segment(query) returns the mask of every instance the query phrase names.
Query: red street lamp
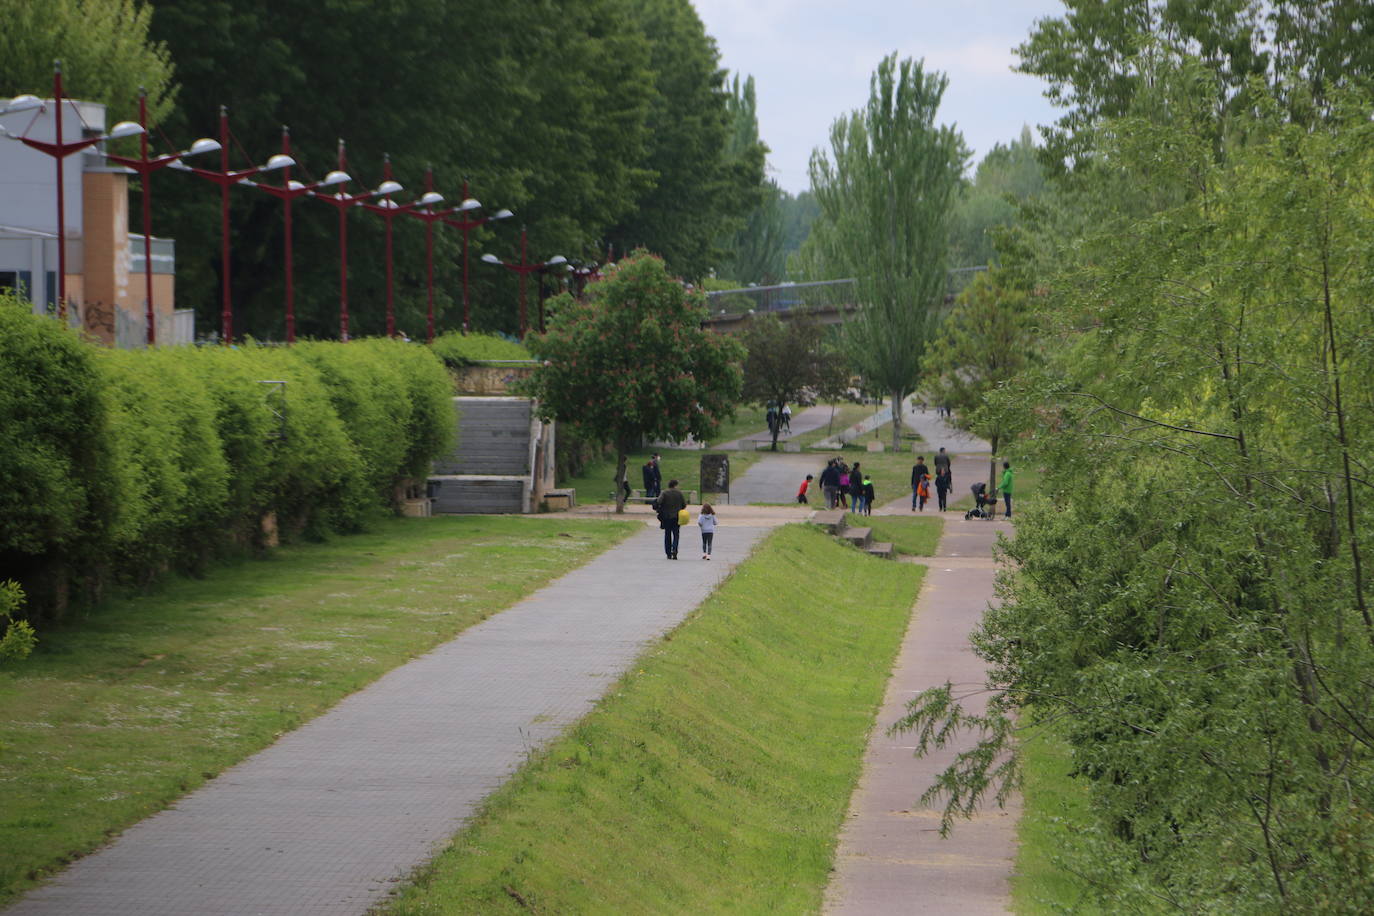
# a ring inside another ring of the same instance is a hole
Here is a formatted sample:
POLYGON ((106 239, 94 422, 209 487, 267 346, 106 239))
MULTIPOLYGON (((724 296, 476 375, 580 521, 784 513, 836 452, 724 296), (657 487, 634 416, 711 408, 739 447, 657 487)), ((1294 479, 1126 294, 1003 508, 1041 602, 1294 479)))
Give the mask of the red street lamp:
POLYGON ((229 168, 229 151, 230 135, 228 123, 227 107, 220 106, 220 141, 221 165, 219 171, 186 166, 183 162, 172 167, 190 171, 196 175, 219 185, 221 192, 222 266, 222 343, 229 346, 233 341, 233 333, 230 264, 229 190, 234 184, 242 183, 260 172, 289 167, 296 163, 290 156, 282 154, 272 156, 264 165, 235 170, 229 168))
MULTIPOLYGON (((521 258, 518 264, 504 262, 492 254, 484 254, 481 258, 484 262, 501 266, 519 275, 519 325, 521 339, 525 336, 528 330, 526 311, 526 277, 530 274, 537 273, 556 266, 564 265, 568 262, 564 256, 556 256, 548 261, 531 263, 527 259, 527 233, 525 227, 521 229, 521 258)), ((540 330, 543 331, 542 300, 540 302, 540 330)))
MULTIPOLYGON (((349 339, 349 320, 347 279, 348 275, 347 256, 347 211, 371 197, 399 192, 404 189, 398 182, 387 180, 376 190, 350 195, 340 191, 327 195, 313 193, 308 195, 334 206, 338 212, 340 256, 340 340, 346 343, 349 339)), ((346 172, 345 140, 338 139, 337 171, 346 172)))
MULTIPOLYGON (((426 191, 420 199, 404 204, 397 204, 391 198, 390 193, 385 194, 379 204, 361 203, 357 204, 367 210, 378 213, 383 217, 385 224, 386 297, 386 332, 388 337, 395 337, 394 299, 393 294, 393 225, 396 216, 418 206, 432 206, 443 201, 443 196, 433 191, 426 191)), ((391 179, 391 168, 389 155, 384 155, 384 183, 391 179)))
MULTIPOLYGON (((132 122, 119 122, 106 134, 99 134, 64 143, 62 124, 63 87, 61 61, 54 61, 54 78, 55 142, 40 141, 24 136, 14 136, 0 128, 0 132, 56 159, 57 203, 58 295, 57 297, 59 319, 66 320, 65 269, 65 215, 64 160, 67 156, 108 139, 117 139, 145 132, 144 128, 132 122)), ((3 114, 43 108, 42 101, 33 96, 20 96, 11 100, 5 107, 3 114)))
MULTIPOLYGON (((413 209, 405 211, 410 215, 424 221, 426 233, 427 316, 427 343, 432 343, 434 336, 433 267, 433 230, 436 222, 445 220, 446 216, 479 208, 480 202, 466 197, 459 206, 439 211, 431 209, 413 209)), ((428 193, 433 190, 432 166, 426 169, 425 189, 428 193)))
MULTIPOLYGON (((286 339, 288 344, 295 343, 294 280, 292 238, 292 204, 295 199, 311 194, 319 188, 341 184, 350 180, 350 176, 342 170, 330 171, 322 181, 306 184, 290 179, 290 166, 282 170, 283 186, 264 185, 246 179, 244 183, 264 191, 283 201, 285 221, 284 252, 285 260, 285 307, 286 339)), ((282 129, 282 155, 291 156, 289 128, 284 125, 282 129)))
MULTIPOLYGON (((492 221, 510 218, 514 214, 508 209, 502 209, 491 215, 477 219, 465 220, 444 219, 445 224, 461 229, 463 236, 463 301, 464 313, 462 331, 465 335, 470 328, 469 267, 469 234, 471 230, 492 221)), ((468 200, 468 184, 465 180, 463 187, 463 198, 468 200)))
POLYGON ((178 162, 184 156, 217 151, 222 147, 218 141, 206 138, 197 139, 188 150, 150 158, 148 152, 147 116, 147 90, 140 87, 139 114, 139 124, 143 129, 140 139, 140 154, 138 158, 119 156, 107 153, 106 158, 137 172, 140 176, 142 188, 142 205, 145 263, 145 304, 147 328, 146 339, 148 347, 156 344, 155 318, 152 282, 151 235, 151 173, 178 162))

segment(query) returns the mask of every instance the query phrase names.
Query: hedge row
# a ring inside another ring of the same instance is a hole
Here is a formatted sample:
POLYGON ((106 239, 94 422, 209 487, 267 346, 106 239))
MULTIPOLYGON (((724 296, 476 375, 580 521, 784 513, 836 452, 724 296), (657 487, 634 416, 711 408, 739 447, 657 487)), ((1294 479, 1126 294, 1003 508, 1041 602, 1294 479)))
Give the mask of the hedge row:
POLYGON ((95 599, 108 581, 144 583, 169 570, 194 571, 225 551, 263 542, 263 520, 273 514, 283 536, 357 530, 368 513, 393 504, 400 480, 426 475, 431 459, 447 448, 453 432, 450 385, 442 363, 424 347, 391 340, 301 344, 295 347, 180 348, 114 352, 85 343, 53 321, 35 316, 0 296, 0 579, 17 578, 30 596, 30 612, 51 613, 70 602, 95 599))
POLYGON ((434 353, 452 368, 460 368, 484 361, 523 361, 532 359, 530 352, 520 343, 505 337, 489 334, 449 332, 436 337, 431 346, 434 353))

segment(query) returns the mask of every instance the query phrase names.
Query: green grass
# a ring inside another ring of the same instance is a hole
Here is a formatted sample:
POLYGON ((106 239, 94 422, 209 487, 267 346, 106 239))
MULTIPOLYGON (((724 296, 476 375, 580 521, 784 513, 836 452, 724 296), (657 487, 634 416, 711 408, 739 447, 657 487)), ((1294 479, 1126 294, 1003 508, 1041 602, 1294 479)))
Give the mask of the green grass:
POLYGON ((850 513, 846 516, 849 527, 871 527, 873 534, 873 540, 877 542, 891 542, 898 553, 913 556, 934 556, 943 528, 943 519, 938 516, 858 516, 850 513))
MULTIPOLYGON (((614 490, 615 458, 606 458, 588 463, 579 476, 560 482, 559 486, 576 488, 578 505, 596 504, 610 501, 614 490)), ((680 480, 679 490, 700 490, 700 459, 705 452, 698 450, 657 449, 661 457, 660 467, 664 489, 672 479, 680 480)), ((626 478, 631 489, 643 488, 641 468, 656 449, 644 449, 630 453, 627 459, 626 478)), ((736 480, 759 456, 753 452, 729 452, 731 479, 736 480)))
POLYGON ((203 580, 173 580, 156 594, 109 602, 85 618, 41 630, 39 649, 27 661, 0 670, 0 906, 44 873, 100 844, 106 837, 149 815, 401 663, 426 651, 592 557, 641 527, 636 524, 553 518, 450 517, 384 520, 371 532, 320 544, 284 547, 266 558, 218 568, 203 580))
MULTIPOLYGON (((1013 495, 1013 512, 1015 512, 1018 501, 1035 494, 1040 487, 1043 477, 1039 470, 1027 467, 1019 466, 1013 463, 1015 491, 1013 495)), ((950 507, 964 511, 972 506, 972 497, 969 487, 974 481, 970 479, 955 489, 957 494, 961 489, 963 494, 958 500, 949 502, 950 507)), ((995 482, 999 482, 1002 469, 1000 460, 997 464, 995 482)), ((998 516, 1000 517, 1004 506, 998 493, 998 516)), ((984 467, 978 479, 986 482, 986 467, 984 467)))
POLYGON ((838 405, 830 405, 836 408, 833 415, 833 420, 816 430, 796 436, 793 441, 799 442, 803 448, 808 448, 825 439, 842 431, 874 414, 877 409, 872 405, 860 405, 841 401, 838 405))
POLYGON ((522 344, 495 335, 474 333, 465 335, 458 332, 448 332, 437 337, 431 345, 432 351, 450 366, 464 366, 480 361, 520 362, 529 360, 533 357, 522 344))
POLYGON ((389 909, 390 913, 612 913, 817 912, 832 867, 836 837, 859 773, 864 747, 919 586, 922 568, 857 555, 817 529, 796 525, 777 529, 688 620, 648 651, 586 718, 532 760, 492 797, 470 825, 389 909), (840 566, 859 575, 865 588, 853 590, 850 578, 816 574, 840 566))
POLYGON ((1085 786, 1070 776, 1071 758, 1069 746, 1053 728, 1035 728, 1033 737, 1023 743, 1024 779, 1022 790, 1025 808, 1017 827, 1018 853, 1012 880, 1013 911, 1021 916, 1048 916, 1067 912, 1095 916, 1106 912, 1088 903, 1087 888, 1081 880, 1057 864, 1057 858, 1073 841, 1074 826, 1088 821, 1088 801, 1085 786))

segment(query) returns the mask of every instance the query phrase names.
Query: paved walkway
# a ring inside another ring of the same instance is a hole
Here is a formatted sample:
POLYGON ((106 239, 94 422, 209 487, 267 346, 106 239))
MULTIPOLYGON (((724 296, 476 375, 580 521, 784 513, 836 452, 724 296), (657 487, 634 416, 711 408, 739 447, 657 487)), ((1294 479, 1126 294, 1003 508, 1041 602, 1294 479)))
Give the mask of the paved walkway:
MULTIPOLYGON (((984 665, 971 651, 967 638, 993 596, 994 563, 990 551, 999 531, 1010 534, 1009 522, 962 519, 962 512, 947 512, 938 555, 926 561, 929 570, 869 743, 863 773, 840 837, 834 875, 825 895, 826 914, 906 914, 917 912, 931 916, 970 916, 1007 912, 1019 798, 1002 811, 993 805, 970 821, 959 821, 950 839, 939 838, 940 808, 921 805, 918 798, 969 741, 916 760, 911 735, 886 736, 886 729, 904 714, 907 701, 924 689, 950 681, 971 708, 982 709, 977 692, 984 682, 984 665)), ((973 480, 985 464, 980 457, 954 459, 954 478, 973 480)), ((880 514, 910 514, 909 497, 884 506, 880 514)))
POLYGON ((387 893, 390 883, 428 859, 461 827, 480 801, 520 766, 529 751, 546 743, 582 716, 649 643, 680 622, 745 557, 770 523, 789 519, 779 512, 748 528, 726 511, 711 563, 699 560, 696 527, 683 530, 682 561, 664 560, 660 530, 651 527, 518 604, 471 628, 447 644, 399 668, 164 811, 130 828, 110 846, 79 861, 8 911, 11 916, 161 916, 214 916, 218 914, 361 914, 387 893))
MULTIPOLYGON (((779 443, 784 442, 791 438, 826 426, 830 421, 833 409, 828 405, 815 405, 796 413, 790 421, 789 428, 779 435, 779 443)), ((771 436, 765 428, 763 431, 726 442, 712 445, 711 450, 724 450, 755 449, 757 442, 771 442, 771 436)))

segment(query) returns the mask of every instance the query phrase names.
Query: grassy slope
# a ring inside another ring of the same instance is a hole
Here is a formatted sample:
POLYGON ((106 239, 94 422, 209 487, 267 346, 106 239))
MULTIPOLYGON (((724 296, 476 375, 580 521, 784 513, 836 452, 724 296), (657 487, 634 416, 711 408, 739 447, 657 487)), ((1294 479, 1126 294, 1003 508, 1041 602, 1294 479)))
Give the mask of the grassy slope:
POLYGON ((913 556, 933 556, 943 530, 943 520, 938 516, 858 516, 851 513, 846 515, 848 527, 872 527, 874 541, 891 542, 898 553, 913 556))
POLYGON ((204 580, 176 580, 154 595, 110 602, 89 618, 40 632, 40 648, 28 661, 0 670, 0 904, 31 883, 34 876, 99 844, 104 838, 149 814, 395 667, 517 600, 638 529, 638 525, 551 518, 442 517, 386 520, 370 533, 276 551, 269 558, 217 569, 204 580))
POLYGON ((691 618, 648 651, 592 713, 532 761, 490 799, 475 821, 391 908, 396 913, 520 912, 615 913, 816 911, 828 878, 839 827, 859 772, 866 740, 919 586, 922 568, 859 556, 808 526, 790 526, 777 530, 691 618), (850 578, 816 574, 840 563, 863 578, 865 589, 853 590, 850 578))

